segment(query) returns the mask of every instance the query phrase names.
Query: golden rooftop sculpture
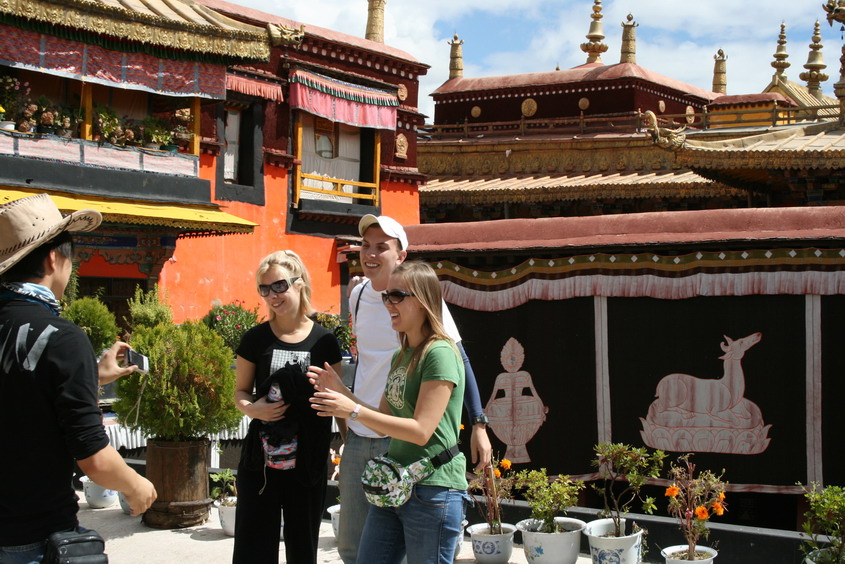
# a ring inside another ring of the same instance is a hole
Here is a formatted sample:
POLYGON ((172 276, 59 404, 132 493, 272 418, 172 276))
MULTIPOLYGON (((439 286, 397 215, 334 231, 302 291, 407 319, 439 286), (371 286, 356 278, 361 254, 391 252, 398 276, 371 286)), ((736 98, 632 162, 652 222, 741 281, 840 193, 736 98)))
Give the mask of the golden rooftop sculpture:
POLYGON ((589 42, 581 44, 580 49, 588 55, 587 63, 602 63, 601 54, 607 51, 608 46, 601 41, 605 38, 601 21, 603 17, 602 12, 601 0, 594 0, 593 13, 591 17, 593 21, 591 22, 588 34, 586 36, 589 42))
POLYGON ((800 79, 807 82, 809 92, 818 99, 822 101, 823 94, 821 86, 821 82, 825 81, 830 77, 822 71, 827 67, 823 60, 820 30, 820 22, 817 20, 814 27, 814 32, 812 38, 812 42, 809 46, 811 50, 808 56, 808 59, 804 66, 807 70, 799 75, 800 79))

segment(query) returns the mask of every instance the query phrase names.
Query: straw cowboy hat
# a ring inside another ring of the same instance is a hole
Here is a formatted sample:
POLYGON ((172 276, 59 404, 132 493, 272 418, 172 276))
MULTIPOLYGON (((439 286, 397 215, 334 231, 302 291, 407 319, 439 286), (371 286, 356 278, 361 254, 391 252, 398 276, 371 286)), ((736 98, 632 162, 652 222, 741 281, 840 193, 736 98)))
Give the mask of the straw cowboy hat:
POLYGON ((89 209, 79 210, 64 218, 51 198, 45 194, 39 194, 0 205, 0 275, 7 270, 39 246, 65 231, 75 232, 90 231, 98 227, 103 219, 99 211, 89 209))

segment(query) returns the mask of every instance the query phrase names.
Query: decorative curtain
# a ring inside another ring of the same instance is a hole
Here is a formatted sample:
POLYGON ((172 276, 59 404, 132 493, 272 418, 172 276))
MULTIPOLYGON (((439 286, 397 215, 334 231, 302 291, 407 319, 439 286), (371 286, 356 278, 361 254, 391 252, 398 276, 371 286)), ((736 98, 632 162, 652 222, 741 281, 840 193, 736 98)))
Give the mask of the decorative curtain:
POLYGON ((193 96, 215 99, 225 99, 226 85, 226 69, 225 65, 158 58, 144 53, 126 53, 108 50, 98 46, 38 33, 6 25, 0 25, 0 65, 26 69, 48 74, 110 86, 174 96, 193 96))
POLYGON ((301 110, 333 121, 364 128, 385 129, 392 130, 396 128, 397 109, 399 101, 395 92, 366 87, 346 82, 301 69, 295 69, 289 77, 290 86, 289 101, 292 108, 301 110))
POLYGON ((246 95, 259 97, 280 103, 284 101, 282 89, 280 84, 257 79, 230 74, 226 74, 226 89, 234 91, 246 95))

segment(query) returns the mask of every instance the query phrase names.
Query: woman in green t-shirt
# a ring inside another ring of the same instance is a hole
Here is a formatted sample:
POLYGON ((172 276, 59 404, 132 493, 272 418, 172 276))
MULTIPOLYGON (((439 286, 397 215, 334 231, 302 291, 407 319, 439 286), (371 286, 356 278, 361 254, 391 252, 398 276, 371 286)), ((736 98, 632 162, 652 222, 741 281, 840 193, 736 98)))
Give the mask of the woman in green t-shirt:
MULTIPOLYGON (((319 390, 311 401, 321 415, 355 419, 378 433, 391 437, 388 455, 405 466, 424 457, 433 457, 457 444, 464 389, 464 367, 453 343, 444 333, 441 315, 442 294, 436 274, 429 265, 419 262, 405 262, 394 270, 382 298, 390 314, 392 326, 399 333, 400 349, 395 353, 384 394, 378 407, 364 405, 343 385, 331 367, 309 367, 309 375, 319 390)), ((359 547, 358 561, 379 564, 398 564, 406 554, 409 564, 451 563, 460 537, 466 497, 465 458, 462 452, 416 485, 408 502, 399 507, 370 507, 359 547)))

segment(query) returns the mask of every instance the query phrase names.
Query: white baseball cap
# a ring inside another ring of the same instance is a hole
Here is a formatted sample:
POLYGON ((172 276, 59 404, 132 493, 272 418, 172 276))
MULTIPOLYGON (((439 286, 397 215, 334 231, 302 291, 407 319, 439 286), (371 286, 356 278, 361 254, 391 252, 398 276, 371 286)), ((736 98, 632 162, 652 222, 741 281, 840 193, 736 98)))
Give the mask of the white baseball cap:
POLYGON ((388 216, 376 216, 371 214, 367 214, 360 219, 358 227, 359 233, 362 237, 367 230, 374 225, 378 225, 384 232, 384 233, 390 237, 398 239, 401 250, 407 250, 408 246, 408 238, 402 225, 394 219, 388 216))

